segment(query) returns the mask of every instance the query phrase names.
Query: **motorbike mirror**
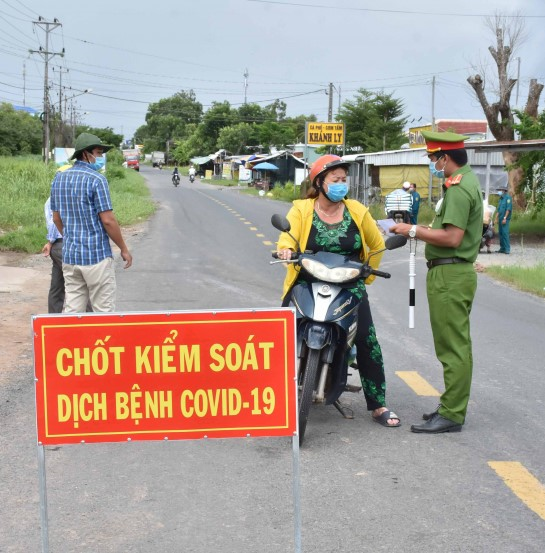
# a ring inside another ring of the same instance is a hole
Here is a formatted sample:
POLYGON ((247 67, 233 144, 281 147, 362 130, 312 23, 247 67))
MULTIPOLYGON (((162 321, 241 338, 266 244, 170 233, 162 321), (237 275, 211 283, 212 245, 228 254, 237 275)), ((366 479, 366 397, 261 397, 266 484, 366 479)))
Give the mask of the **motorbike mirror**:
POLYGON ((396 235, 388 237, 385 241, 385 246, 387 250, 391 250, 396 249, 400 247, 402 247, 407 243, 407 239, 405 236, 401 235, 396 235))
POLYGON ((282 232, 289 232, 291 228, 289 221, 284 217, 278 214, 273 214, 272 218, 271 219, 271 224, 278 230, 282 232))

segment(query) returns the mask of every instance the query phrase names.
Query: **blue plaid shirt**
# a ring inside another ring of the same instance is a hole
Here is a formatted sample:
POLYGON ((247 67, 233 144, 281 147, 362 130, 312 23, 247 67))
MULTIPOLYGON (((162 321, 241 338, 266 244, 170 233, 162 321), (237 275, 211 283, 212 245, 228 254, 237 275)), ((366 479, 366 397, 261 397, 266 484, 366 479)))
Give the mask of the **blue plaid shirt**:
POLYGON ((72 265, 91 265, 96 264, 108 257, 113 257, 108 236, 98 214, 113 209, 107 179, 84 162, 77 160, 73 167, 63 172, 57 173, 52 183, 51 194, 51 210, 59 213, 63 223, 63 262, 72 265))

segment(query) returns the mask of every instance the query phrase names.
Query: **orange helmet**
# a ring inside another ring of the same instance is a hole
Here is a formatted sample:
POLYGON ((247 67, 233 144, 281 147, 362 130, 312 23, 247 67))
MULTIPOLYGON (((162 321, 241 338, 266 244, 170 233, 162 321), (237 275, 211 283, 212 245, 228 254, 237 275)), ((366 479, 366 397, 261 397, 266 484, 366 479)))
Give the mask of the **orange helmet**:
POLYGON ((349 162, 345 161, 340 157, 336 155, 331 154, 327 154, 320 157, 313 163, 309 174, 309 178, 312 185, 314 185, 315 181, 318 177, 322 175, 326 172, 334 168, 341 167, 345 167, 348 171, 349 162))

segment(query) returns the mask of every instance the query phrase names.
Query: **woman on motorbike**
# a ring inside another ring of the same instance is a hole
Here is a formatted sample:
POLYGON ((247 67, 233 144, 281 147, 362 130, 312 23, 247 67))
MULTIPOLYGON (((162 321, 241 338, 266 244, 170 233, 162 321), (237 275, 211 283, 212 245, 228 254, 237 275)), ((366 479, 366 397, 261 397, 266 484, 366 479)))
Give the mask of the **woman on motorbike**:
MULTIPOLYGON (((335 155, 324 155, 316 160, 312 166, 309 176, 311 186, 305 200, 295 200, 287 216, 291 226, 291 234, 299 242, 301 250, 324 251, 342 254, 363 263, 368 255, 384 248, 384 240, 375 221, 366 207, 358 201, 344 198, 348 191, 347 181, 348 163, 335 155)), ((382 352, 376 336, 365 284, 371 284, 375 276, 357 282, 351 290, 360 300, 358 311, 358 327, 355 342, 357 350, 357 363, 368 410, 372 411, 373 420, 387 427, 397 427, 401 425, 400 418, 386 407, 385 397, 386 385, 382 352)), ((283 293, 283 305, 288 306, 290 299, 290 291, 299 279, 298 267, 288 263, 283 293)), ((277 245, 278 259, 290 259, 294 250, 293 243, 287 233, 282 233, 277 245)), ((377 254, 370 259, 370 266, 377 270, 382 254, 377 254)))

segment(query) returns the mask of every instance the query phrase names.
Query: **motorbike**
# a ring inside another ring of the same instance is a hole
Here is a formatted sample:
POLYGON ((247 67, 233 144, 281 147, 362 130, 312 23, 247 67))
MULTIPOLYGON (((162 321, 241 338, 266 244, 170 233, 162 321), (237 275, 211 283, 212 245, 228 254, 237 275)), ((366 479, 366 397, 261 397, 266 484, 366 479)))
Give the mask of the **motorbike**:
MULTIPOLYGON (((297 248, 290 260, 271 261, 271 264, 284 263, 293 263, 300 267, 300 274, 303 280, 291 289, 290 305, 296 309, 297 345, 297 358, 299 445, 303 442, 312 403, 333 404, 345 418, 353 418, 338 400, 344 391, 359 391, 359 387, 354 390, 347 383, 351 361, 351 351, 356 337, 359 300, 350 290, 359 279, 372 275, 389 279, 391 274, 373 269, 368 263, 371 256, 404 246, 408 239, 398 234, 386 239, 385 248, 370 255, 365 263, 353 261, 343 255, 327 252, 301 251, 299 243, 290 233, 290 222, 284 217, 275 213, 270 221, 277 230, 287 233, 293 240, 297 248)), ((279 259, 275 251, 272 256, 279 259)))
POLYGON ((178 186, 180 182, 180 177, 177 173, 172 176, 172 182, 175 187, 177 187, 178 186))
POLYGON ((191 183, 193 183, 195 179, 195 175, 191 174, 190 173, 189 178, 191 183))
POLYGON ((410 212, 406 210, 392 210, 387 213, 388 218, 389 218, 394 220, 396 224, 401 223, 410 223, 410 212))

